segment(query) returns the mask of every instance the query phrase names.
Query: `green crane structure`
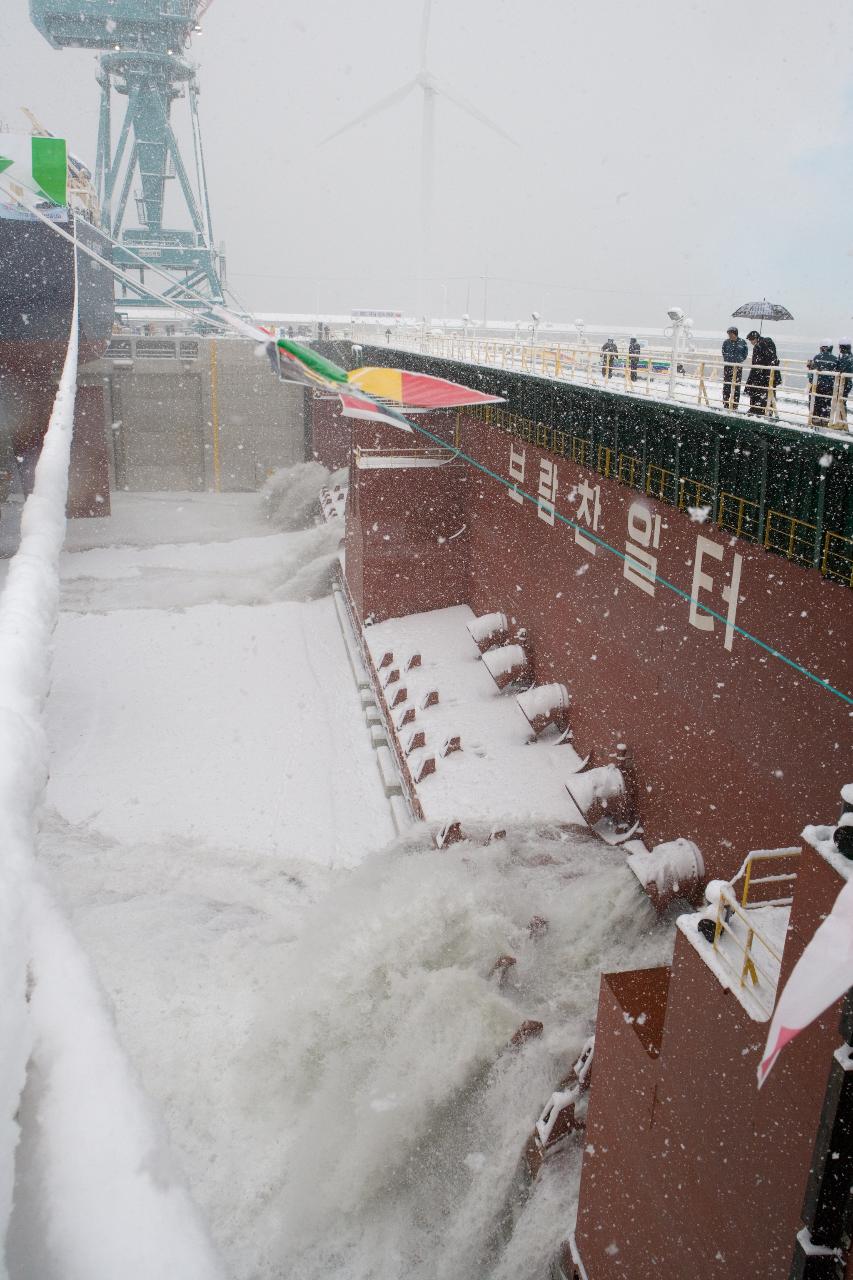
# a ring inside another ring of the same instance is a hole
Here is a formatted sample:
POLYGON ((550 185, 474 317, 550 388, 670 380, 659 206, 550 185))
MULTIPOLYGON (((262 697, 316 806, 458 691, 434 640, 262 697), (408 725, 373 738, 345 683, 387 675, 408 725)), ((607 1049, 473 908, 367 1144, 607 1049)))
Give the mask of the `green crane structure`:
MULTIPOLYGON (((153 286, 168 299, 184 306, 203 306, 198 294, 214 303, 223 301, 222 264, 214 248, 198 110, 199 91, 195 68, 184 56, 200 19, 212 0, 30 0, 30 16, 35 26, 54 48, 84 48, 102 51, 99 78, 101 100, 95 178, 102 227, 116 243, 112 260, 127 274, 135 273, 143 284, 147 273, 139 259, 174 275, 174 283, 164 289, 159 281, 153 286), (171 121, 173 102, 188 98, 193 144, 192 175, 184 161, 171 121), (191 228, 180 229, 164 224, 167 184, 174 180, 191 228), (121 129, 114 139, 113 94, 127 98, 121 129), (126 226, 132 188, 138 226, 126 226)), ((144 296, 134 296, 125 286, 121 306, 152 305, 144 296)))

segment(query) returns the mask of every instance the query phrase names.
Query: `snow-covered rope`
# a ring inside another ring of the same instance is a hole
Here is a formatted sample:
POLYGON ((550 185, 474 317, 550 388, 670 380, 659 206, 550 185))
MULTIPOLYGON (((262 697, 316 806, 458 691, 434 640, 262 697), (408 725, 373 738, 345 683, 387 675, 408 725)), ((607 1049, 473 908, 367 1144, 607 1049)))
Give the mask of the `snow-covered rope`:
POLYGON ((77 286, 66 360, 30 495, 23 510, 21 545, 11 564, 0 602, 0 1280, 7 1278, 6 1246, 19 1145, 27 1144, 28 1185, 16 1195, 15 1215, 30 1222, 30 1235, 67 1280, 145 1280, 170 1274, 193 1280, 221 1280, 223 1272, 188 1192, 171 1167, 162 1130, 122 1050, 98 980, 41 877, 35 858, 36 816, 47 778, 48 748, 41 715, 49 687, 51 643, 59 606, 59 558, 63 543, 78 356, 77 286), (39 1116, 37 1134, 20 1121, 24 1084, 39 1116))
POLYGON ((71 333, 63 372, 37 469, 34 488, 23 509, 21 545, 12 561, 0 602, 0 1236, 4 1236, 11 1209, 17 1137, 16 1116, 32 1045, 32 1027, 25 998, 30 947, 27 928, 31 892, 35 813, 47 777, 47 751, 41 713, 50 677, 50 642, 58 611, 58 560, 65 533, 65 505, 76 386, 78 347, 76 296, 71 333))

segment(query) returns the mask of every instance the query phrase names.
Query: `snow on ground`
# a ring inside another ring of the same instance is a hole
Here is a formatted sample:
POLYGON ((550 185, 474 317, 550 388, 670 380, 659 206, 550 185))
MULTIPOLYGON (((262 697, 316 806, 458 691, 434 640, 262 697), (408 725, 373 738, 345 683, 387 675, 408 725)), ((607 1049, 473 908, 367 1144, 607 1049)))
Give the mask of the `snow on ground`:
MULTIPOLYGON (((510 1231, 506 1208, 519 1154, 542 1104, 570 1065, 594 1021, 599 970, 664 962, 671 944, 618 850, 531 823, 510 824, 508 838, 485 848, 472 842, 438 853, 424 827, 396 840, 327 586, 335 529, 276 530, 257 495, 118 495, 111 521, 74 523, 63 562, 64 595, 47 723, 53 753, 40 855, 114 1006, 120 1037, 168 1131, 171 1148, 234 1280, 399 1280, 533 1280, 570 1227, 579 1160, 576 1150, 554 1163, 510 1231), (546 1034, 517 1053, 504 1046, 524 1018, 541 1018, 546 1034), (518 960, 503 990, 487 977, 495 959, 508 951, 518 960), (533 914, 549 919, 549 933, 534 942, 526 927, 533 914)), ((37 1174, 22 1160, 13 1239, 11 1280, 63 1280, 39 1242, 37 1174)))

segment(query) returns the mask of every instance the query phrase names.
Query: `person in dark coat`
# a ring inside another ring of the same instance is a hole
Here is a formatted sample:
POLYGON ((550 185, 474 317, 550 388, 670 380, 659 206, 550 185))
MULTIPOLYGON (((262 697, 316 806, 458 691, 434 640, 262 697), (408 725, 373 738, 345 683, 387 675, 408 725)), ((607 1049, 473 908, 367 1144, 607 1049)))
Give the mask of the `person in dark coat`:
POLYGON ((608 379, 612 376, 614 361, 615 357, 618 356, 618 346, 612 338, 608 338, 601 347, 602 359, 602 373, 604 377, 608 379))
POLYGON ((838 398, 839 422, 846 424, 848 420, 847 411, 847 399, 853 384, 853 350, 849 339, 842 339, 839 345, 838 372, 846 375, 840 379, 838 398))
POLYGON ((835 385, 835 375, 838 370, 838 360, 833 353, 832 344, 822 343, 816 356, 807 362, 807 367, 810 371, 809 380, 811 387, 811 406, 809 420, 810 426, 829 421, 835 385))
POLYGON ((752 365, 746 384, 747 394, 750 400, 749 415, 767 415, 769 390, 779 385, 781 378, 777 371, 779 362, 775 344, 771 338, 753 330, 747 336, 747 341, 752 343, 752 365))
POLYGON ((631 381, 636 382, 638 376, 639 356, 641 349, 640 344, 636 336, 632 336, 629 341, 628 349, 629 355, 630 375, 631 381))
POLYGON ((748 347, 746 341, 740 338, 738 328, 733 326, 727 330, 727 337, 722 344, 722 354, 724 365, 723 406, 737 412, 741 392, 742 368, 748 354, 748 347))

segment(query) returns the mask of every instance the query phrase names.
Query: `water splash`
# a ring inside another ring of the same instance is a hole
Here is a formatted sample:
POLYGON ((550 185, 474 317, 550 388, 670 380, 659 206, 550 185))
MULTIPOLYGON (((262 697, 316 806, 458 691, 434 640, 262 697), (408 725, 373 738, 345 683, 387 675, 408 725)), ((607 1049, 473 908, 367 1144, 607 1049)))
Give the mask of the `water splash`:
POLYGON ((594 1021, 600 970, 665 962, 670 944, 619 852, 566 832, 515 832, 490 847, 464 843, 443 854, 431 849, 422 827, 345 876, 306 915, 301 941, 285 955, 263 989, 250 1052, 240 1066, 247 1142, 265 1161, 256 1182, 263 1190, 244 1227, 261 1245, 266 1264, 240 1274, 287 1274, 297 1280, 398 1280, 465 1280, 542 1277, 541 1265, 572 1225, 571 1207, 579 1166, 578 1152, 568 1152, 542 1179, 506 1243, 499 1229, 520 1153, 540 1106, 570 1066, 594 1021), (545 1022, 545 1035, 520 1051, 507 1048, 513 1031, 530 1016, 545 1022), (503 989, 487 976, 496 957, 509 951, 518 959, 503 989), (548 935, 532 939, 526 926, 534 914, 549 919, 548 935), (259 1090, 269 1104, 257 1108, 259 1090))

